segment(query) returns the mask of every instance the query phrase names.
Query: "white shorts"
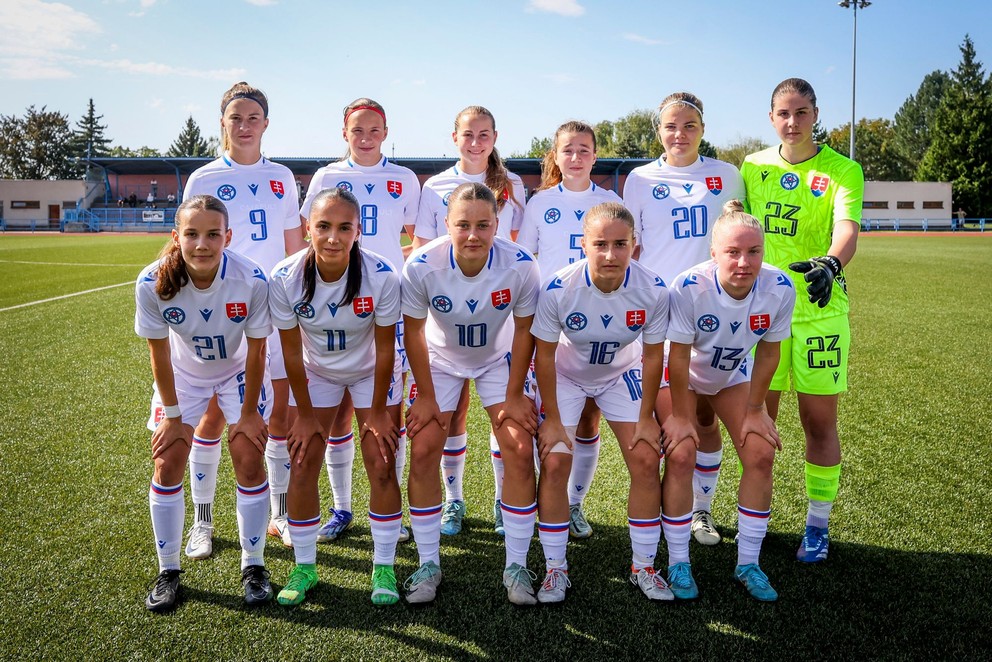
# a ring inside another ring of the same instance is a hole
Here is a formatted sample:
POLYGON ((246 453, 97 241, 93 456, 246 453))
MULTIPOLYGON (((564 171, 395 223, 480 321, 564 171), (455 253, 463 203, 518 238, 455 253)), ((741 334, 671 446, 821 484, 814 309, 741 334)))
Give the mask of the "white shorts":
MULTIPOLYGON (((218 403, 228 424, 234 424, 239 420, 244 399, 245 372, 242 371, 218 385, 211 387, 192 386, 179 374, 174 375, 176 392, 182 415, 182 422, 195 428, 203 415, 211 398, 216 394, 218 403)), ((157 385, 153 385, 150 416, 146 426, 153 431, 164 418, 163 406, 157 385)), ((264 420, 268 421, 271 413, 272 387, 267 373, 264 377, 259 397, 259 407, 264 420)))
POLYGON ((279 330, 277 329, 267 339, 267 352, 269 367, 270 379, 274 380, 287 379, 287 374, 284 362, 279 330))
MULTIPOLYGON (((374 374, 351 384, 340 384, 333 382, 325 377, 307 370, 308 387, 313 407, 326 408, 339 406, 347 388, 352 398, 353 406, 358 409, 366 409, 372 406, 374 387, 374 374)), ((403 399, 403 393, 399 357, 394 354, 394 368, 389 389, 387 395, 387 406, 399 405, 403 399)), ((290 388, 289 401, 289 406, 296 407, 296 400, 290 388)))
MULTIPOLYGON (((505 401, 509 374, 510 356, 508 352, 505 357, 484 368, 474 380, 477 393, 484 408, 500 403, 505 401)), ((433 366, 431 372, 437 402, 440 412, 452 412, 456 409, 466 378, 453 376, 433 366)), ((412 404, 416 397, 416 383, 411 383, 408 404, 412 404)), ((525 392, 526 396, 533 398, 533 394, 525 392)))
MULTIPOLYGON (((616 422, 638 422, 642 398, 641 378, 641 368, 633 368, 621 374, 614 382, 603 386, 593 387, 583 386, 560 374, 557 375, 557 401, 562 424, 565 428, 577 426, 587 398, 592 397, 607 421, 616 422)), ((538 399, 539 412, 543 410, 538 399)))

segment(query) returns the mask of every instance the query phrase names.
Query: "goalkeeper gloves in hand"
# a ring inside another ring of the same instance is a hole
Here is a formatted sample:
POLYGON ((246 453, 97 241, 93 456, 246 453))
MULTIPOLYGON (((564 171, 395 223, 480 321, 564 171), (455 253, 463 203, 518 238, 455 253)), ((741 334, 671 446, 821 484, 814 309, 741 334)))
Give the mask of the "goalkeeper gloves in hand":
POLYGON ((806 261, 790 263, 789 269, 796 272, 805 274, 805 280, 808 284, 807 292, 810 303, 816 303, 820 308, 824 308, 830 301, 834 279, 839 275, 842 268, 840 261, 837 257, 829 256, 816 257, 806 261))

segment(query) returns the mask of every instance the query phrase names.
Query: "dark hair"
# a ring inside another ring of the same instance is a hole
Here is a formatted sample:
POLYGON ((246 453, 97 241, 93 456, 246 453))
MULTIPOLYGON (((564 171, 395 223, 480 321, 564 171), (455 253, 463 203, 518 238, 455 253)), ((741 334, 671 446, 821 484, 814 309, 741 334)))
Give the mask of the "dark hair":
POLYGON ((453 202, 460 201, 475 201, 477 200, 487 202, 491 208, 494 215, 498 215, 498 210, 497 199, 494 193, 487 185, 476 182, 471 182, 462 184, 455 188, 450 195, 448 201, 448 209, 450 209, 453 202))
POLYGON ((793 92, 805 97, 809 99, 814 107, 816 107, 816 95, 814 90, 810 83, 803 79, 799 78, 790 78, 784 80, 775 87, 771 96, 771 110, 774 110, 775 98, 781 94, 793 92))
MULTIPOLYGON (((236 99, 248 99, 254 101, 260 105, 263 111, 263 117, 267 118, 269 110, 267 97, 261 90, 250 85, 245 80, 234 84, 223 96, 221 103, 221 115, 223 116, 228 105, 236 99)), ((222 130, 221 146, 224 151, 231 149, 231 142, 226 130, 222 130)))
MULTIPOLYGON (((362 283, 362 262, 359 243, 356 239, 350 250, 345 293, 338 305, 346 305, 352 302, 360 291, 362 283)), ((342 188, 333 187, 324 189, 315 196, 311 206, 310 221, 314 216, 313 211, 316 207, 336 200, 340 200, 351 206, 354 211, 355 222, 359 224, 360 212, 360 205, 356 197, 350 192, 342 188)), ((308 303, 312 301, 315 292, 317 276, 316 259, 316 254, 312 241, 308 246, 304 262, 303 283, 303 289, 304 301, 308 303)))
POLYGON ((594 154, 596 150, 596 138, 594 128, 585 122, 571 120, 559 126, 555 133, 552 145, 543 158, 542 167, 542 179, 537 191, 551 188, 562 182, 563 177, 555 158, 561 136, 566 133, 584 133, 589 135, 592 139, 594 154))
MULTIPOLYGON (((161 299, 168 301, 175 297, 183 286, 189 282, 189 277, 181 250, 176 241, 170 240, 163 248, 159 255, 160 261, 157 274, 156 292, 161 299)), ((224 220, 224 230, 229 228, 229 215, 226 206, 218 199, 209 195, 196 195, 184 201, 177 209, 175 215, 175 227, 177 231, 181 231, 183 222, 192 212, 201 211, 212 211, 220 213, 224 220)))
MULTIPOLYGON (((497 213, 502 210, 508 200, 516 203, 512 185, 509 179, 509 173, 502 161, 498 151, 494 146, 487 162, 485 183, 492 191, 496 199, 497 213)), ((464 116, 483 116, 490 119, 494 132, 496 128, 495 119, 490 110, 482 106, 475 105, 464 108, 456 117, 453 130, 458 131, 460 119, 464 116)))
POLYGON ((595 205, 585 214, 582 224, 583 233, 585 233, 593 221, 601 218, 608 220, 618 220, 628 227, 633 234, 636 226, 632 213, 621 203, 607 202, 595 205))
MULTIPOLYGON (((347 130, 347 120, 351 114, 360 110, 370 110, 380 115, 383 121, 383 128, 387 130, 387 126, 384 108, 377 102, 369 98, 358 98, 343 108, 344 129, 347 130)), ((350 146, 346 150, 344 158, 348 159, 352 157, 350 146)))

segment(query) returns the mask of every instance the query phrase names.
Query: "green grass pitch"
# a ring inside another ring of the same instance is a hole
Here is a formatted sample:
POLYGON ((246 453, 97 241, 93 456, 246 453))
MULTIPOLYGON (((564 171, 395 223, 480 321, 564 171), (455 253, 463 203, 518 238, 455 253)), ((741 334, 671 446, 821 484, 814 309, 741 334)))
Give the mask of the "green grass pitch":
MULTIPOLYGON (((794 397, 785 397, 780 426, 785 448, 776 461, 773 515, 761 562, 782 597, 774 606, 755 603, 733 580, 736 470, 729 444, 714 513, 725 540, 714 548, 690 547, 702 597, 694 604, 649 604, 626 580, 629 546, 625 515, 626 474, 614 438, 605 432, 602 457, 586 508, 595 536, 570 547, 573 590, 560 608, 514 609, 501 586, 502 542, 491 530, 492 482, 483 417, 473 409, 466 480, 467 531, 441 542, 445 580, 434 606, 376 608, 370 603, 371 541, 366 521, 367 485, 360 462, 355 462, 355 528, 336 543, 318 546, 319 586, 300 609, 242 607, 232 471, 226 453, 219 480, 214 559, 184 563, 184 599, 175 613, 162 617, 145 612, 142 601, 157 570, 146 503, 151 466, 145 419, 152 385, 146 344, 133 334, 133 281, 140 267, 153 260, 165 237, 0 235, 0 659, 469 659, 499 659, 984 658, 992 647, 992 430, 989 381, 990 359, 992 237, 865 235, 849 272, 854 338, 850 391, 840 402, 844 460, 841 493, 832 517, 830 558, 823 566, 805 567, 793 559, 805 516, 801 435, 794 397), (124 285, 26 307, 21 304, 119 284, 124 285)), ((282 585, 293 563, 292 552, 270 539, 266 557, 275 584, 282 585)), ((397 575, 402 580, 416 568, 416 547, 407 543, 398 550, 397 575)), ((543 568, 535 535, 529 565, 543 568)), ((330 491, 322 473, 324 506, 330 491)), ((657 565, 666 563, 663 543, 657 565)))

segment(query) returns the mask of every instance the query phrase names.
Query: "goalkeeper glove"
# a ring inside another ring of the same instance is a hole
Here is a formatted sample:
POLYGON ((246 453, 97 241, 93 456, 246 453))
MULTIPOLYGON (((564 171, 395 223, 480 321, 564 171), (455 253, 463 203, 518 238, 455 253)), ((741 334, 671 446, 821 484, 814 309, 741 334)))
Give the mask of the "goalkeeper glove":
POLYGON ((816 257, 806 261, 790 263, 789 269, 796 272, 805 274, 805 280, 808 284, 807 292, 810 303, 816 303, 820 308, 824 308, 830 301, 834 279, 840 274, 842 266, 838 257, 829 256, 816 257))

